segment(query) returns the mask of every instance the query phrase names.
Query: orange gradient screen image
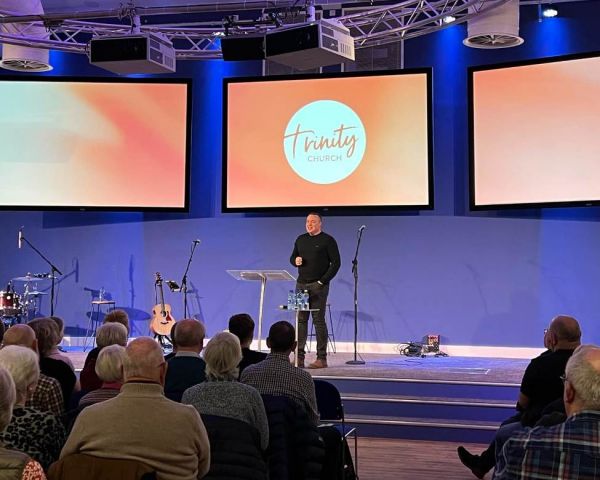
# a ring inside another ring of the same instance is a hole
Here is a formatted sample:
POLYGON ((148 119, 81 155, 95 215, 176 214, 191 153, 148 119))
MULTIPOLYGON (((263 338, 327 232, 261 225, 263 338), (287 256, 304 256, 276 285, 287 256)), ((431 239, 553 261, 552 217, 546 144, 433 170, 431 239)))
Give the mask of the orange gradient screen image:
POLYGON ((600 200, 600 137, 597 132, 600 108, 600 58, 586 58, 473 72, 473 176, 475 206, 596 201, 600 200))
POLYGON ((81 207, 151 207, 180 208, 185 207, 187 138, 187 84, 159 83, 120 83, 41 81, 0 81, 1 118, 0 141, 0 167, 3 187, 0 191, 0 206, 81 207))
POLYGON ((250 208, 324 206, 429 206, 428 78, 426 73, 412 74, 242 82, 231 81, 227 83, 226 140, 226 208, 250 208))

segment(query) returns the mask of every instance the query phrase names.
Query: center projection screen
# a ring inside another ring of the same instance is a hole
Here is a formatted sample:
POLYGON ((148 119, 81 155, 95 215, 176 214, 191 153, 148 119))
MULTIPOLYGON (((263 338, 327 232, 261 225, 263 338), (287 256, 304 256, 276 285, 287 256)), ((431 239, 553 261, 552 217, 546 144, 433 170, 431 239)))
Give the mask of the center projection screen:
POLYGON ((398 207, 424 209, 433 207, 431 122, 431 69, 369 74, 327 74, 308 76, 226 79, 224 83, 224 132, 223 211, 240 211, 311 208, 369 208, 398 207))
POLYGON ((2 105, 0 112, 0 167, 2 171, 2 187, 0 191, 0 209, 158 210, 182 211, 188 208, 189 144, 191 82, 186 80, 124 79, 102 79, 50 77, 35 80, 19 78, 0 77, 0 97, 2 105))
POLYGON ((471 68, 469 77, 471 129, 471 208, 484 209, 510 207, 550 207, 600 205, 600 137, 597 132, 600 115, 600 58, 596 53, 588 56, 566 56, 520 63, 471 68))

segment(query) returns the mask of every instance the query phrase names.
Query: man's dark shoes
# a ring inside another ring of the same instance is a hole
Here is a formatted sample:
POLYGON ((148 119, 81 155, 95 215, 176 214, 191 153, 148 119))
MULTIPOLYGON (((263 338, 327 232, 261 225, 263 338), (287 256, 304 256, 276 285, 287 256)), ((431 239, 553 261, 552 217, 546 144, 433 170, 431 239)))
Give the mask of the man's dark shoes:
POLYGON ((482 465, 481 459, 479 455, 474 455, 467 451, 464 447, 460 446, 457 450, 459 458, 463 465, 470 469, 473 474, 479 479, 483 479, 488 470, 482 465))

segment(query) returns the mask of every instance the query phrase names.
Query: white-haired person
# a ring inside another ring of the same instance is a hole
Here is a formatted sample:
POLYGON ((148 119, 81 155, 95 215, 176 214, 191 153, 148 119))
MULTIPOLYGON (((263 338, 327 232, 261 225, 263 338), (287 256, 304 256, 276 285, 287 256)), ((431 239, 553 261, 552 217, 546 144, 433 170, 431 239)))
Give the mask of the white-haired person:
MULTIPOLYGON (((43 470, 40 464, 22 452, 4 447, 0 443, 0 478, 12 478, 20 480, 45 480, 46 478, 43 470)), ((0 366, 0 434, 4 432, 11 420, 16 398, 15 384, 10 373, 4 368, 0 366)))
POLYGON ((97 375, 103 383, 99 389, 93 390, 82 397, 79 402, 79 407, 81 408, 113 398, 119 394, 123 381, 123 364, 126 353, 124 346, 114 344, 104 347, 100 352, 95 363, 95 371, 97 375))
POLYGON ((98 356, 102 349, 111 345, 120 345, 124 347, 127 345, 128 335, 128 329, 120 322, 115 321, 106 323, 99 327, 96 333, 96 342, 97 346, 89 352, 80 375, 81 390, 87 392, 101 388, 103 382, 96 373, 95 366, 98 356))
POLYGON ((24 452, 37 461, 46 469, 57 459, 65 440, 65 431, 63 425, 53 414, 25 406, 26 401, 35 391, 40 372, 37 355, 31 349, 20 346, 8 346, 0 349, 0 366, 6 369, 10 374, 15 384, 16 400, 11 420, 5 431, 0 436, 0 442, 6 447, 24 452))
POLYGON ((504 444, 498 457, 493 478, 499 480, 520 480, 553 478, 587 480, 600 478, 600 406, 600 348, 593 345, 582 345, 577 348, 567 362, 565 374, 561 377, 564 383, 563 399, 567 417, 565 422, 555 426, 527 429, 510 437, 504 444))
POLYGON ((222 332, 212 337, 204 350, 204 359, 206 363, 206 381, 190 388, 185 391, 182 398, 182 403, 194 406, 201 415, 211 415, 231 418, 243 421, 257 429, 260 435, 261 447, 264 451, 268 447, 269 437, 268 420, 263 402, 259 393, 255 388, 238 382, 239 371, 238 366, 242 358, 242 352, 238 337, 228 332, 222 332))

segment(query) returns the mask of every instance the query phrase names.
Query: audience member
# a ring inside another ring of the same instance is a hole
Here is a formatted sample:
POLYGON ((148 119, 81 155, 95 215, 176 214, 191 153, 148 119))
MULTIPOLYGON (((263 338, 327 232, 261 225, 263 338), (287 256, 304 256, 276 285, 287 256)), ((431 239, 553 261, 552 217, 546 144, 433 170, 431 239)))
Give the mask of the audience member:
POLYGON ((73 371, 75 371, 74 366, 70 358, 66 355, 60 350, 59 346, 62 342, 64 337, 64 322, 60 317, 52 316, 47 318, 49 318, 55 322, 58 333, 56 340, 56 344, 52 348, 48 354, 48 358, 52 358, 58 360, 60 360, 68 364, 73 371))
POLYGON ((498 459, 494 479, 499 480, 522 480, 534 478, 563 478, 583 480, 593 480, 600 477, 600 444, 598 440, 600 433, 600 347, 585 345, 576 349, 566 366, 563 398, 568 418, 564 423, 550 427, 538 427, 516 434, 505 443, 498 459))
POLYGON ((6 329, 3 321, 0 320, 0 345, 2 344, 4 335, 6 329))
POLYGON ((48 318, 38 318, 27 323, 35 331, 38 346, 38 350, 40 358, 40 368, 42 373, 59 381, 63 395, 63 399, 65 403, 65 408, 68 408, 71 396, 74 390, 77 380, 75 374, 65 362, 47 357, 48 354, 56 343, 58 333, 55 322, 48 318))
POLYGON ((112 310, 106 314, 103 320, 103 324, 112 323, 120 323, 125 327, 127 331, 127 335, 131 334, 130 333, 130 323, 128 315, 126 311, 120 309, 112 310))
MULTIPOLYGON (((34 394, 26 401, 26 407, 30 407, 45 412, 49 412, 59 417, 64 413, 65 404, 60 383, 56 379, 40 373, 39 379, 34 394)), ((13 345, 25 347, 31 349, 37 354, 38 350, 36 336, 32 328, 24 324, 15 324, 6 331, 3 344, 5 346, 13 345)))
POLYGON ((310 374, 302 369, 294 366, 290 363, 289 356, 296 347, 295 334, 295 329, 289 322, 279 321, 271 326, 267 340, 267 346, 272 350, 265 360, 247 367, 241 375, 241 381, 257 389, 261 395, 273 395, 290 397, 300 405, 305 408, 309 418, 316 425, 319 419, 317 407, 314 382, 310 374))
POLYGON ((561 377, 564 373, 567 362, 576 348, 580 345, 581 331, 576 319, 570 316, 560 315, 553 319, 548 328, 544 333, 544 346, 548 349, 529 363, 522 380, 517 406, 517 414, 505 421, 492 442, 481 455, 473 455, 463 447, 458 447, 458 455, 462 463, 469 468, 476 477, 483 478, 487 472, 493 468, 496 462, 497 439, 504 439, 523 426, 533 426, 540 417, 542 412, 545 407, 561 397, 563 388, 561 377))
POLYGON ((173 344, 176 349, 175 355, 168 360, 168 366, 165 383, 165 394, 167 398, 175 401, 180 402, 183 394, 185 390, 204 381, 205 379, 205 361, 199 356, 203 348, 205 333, 205 328, 203 323, 194 319, 185 319, 176 323, 177 327, 173 330, 175 334, 172 338, 173 344))
POLYGON ((40 463, 45 470, 51 463, 57 459, 61 448, 65 440, 65 432, 62 423, 52 414, 44 412, 25 406, 27 398, 34 393, 40 370, 37 355, 30 349, 19 346, 8 346, 0 349, 0 366, 4 367, 11 375, 15 385, 16 395, 16 402, 9 425, 0 437, 0 442, 6 447, 15 449, 24 452, 40 463))
POLYGON ((267 354, 263 352, 251 350, 250 347, 253 339, 255 323, 250 315, 246 313, 242 313, 231 316, 228 327, 230 332, 238 337, 241 345, 242 353, 242 359, 239 365, 240 376, 244 369, 249 365, 257 363, 263 360, 267 357, 267 354))
POLYGON ((125 356, 125 348, 120 345, 110 345, 103 348, 99 354, 95 364, 95 371, 97 375, 103 383, 101 387, 88 393, 81 398, 79 402, 79 407, 84 407, 113 398, 119 394, 123 381, 123 364, 125 356))
POLYGON ((188 389, 183 393, 182 403, 194 406, 201 415, 212 415, 233 418, 246 422, 256 428, 260 434, 262 450, 266 450, 269 440, 268 423, 264 405, 261 396, 255 388, 236 382, 239 375, 237 366, 242 356, 239 340, 235 335, 227 332, 222 332, 212 337, 204 351, 204 357, 206 364, 206 381, 188 389))
POLYGON ((128 335, 127 329, 121 322, 109 322, 99 327, 96 333, 96 342, 97 346, 89 352, 84 363, 84 366, 80 374, 80 381, 82 390, 87 392, 101 388, 103 382, 97 375, 95 369, 95 365, 99 354, 102 349, 110 345, 117 345, 126 346, 128 335))
POLYGON ((207 434, 199 414, 193 407, 172 402, 163 396, 163 388, 167 366, 158 343, 148 337, 134 339, 127 347, 123 369, 125 382, 119 395, 109 400, 89 406, 81 412, 61 453, 61 458, 74 453, 82 453, 103 458, 135 460, 144 463, 154 469, 161 480, 191 480, 203 477, 209 469, 210 459, 210 448, 207 434))
MULTIPOLYGON (((40 464, 22 452, 6 448, 0 444, 0 477, 21 480, 46 480, 44 472, 40 464)), ((9 372, 4 368, 0 366, 0 435, 2 435, 6 428, 10 423, 16 398, 15 384, 9 372)))

